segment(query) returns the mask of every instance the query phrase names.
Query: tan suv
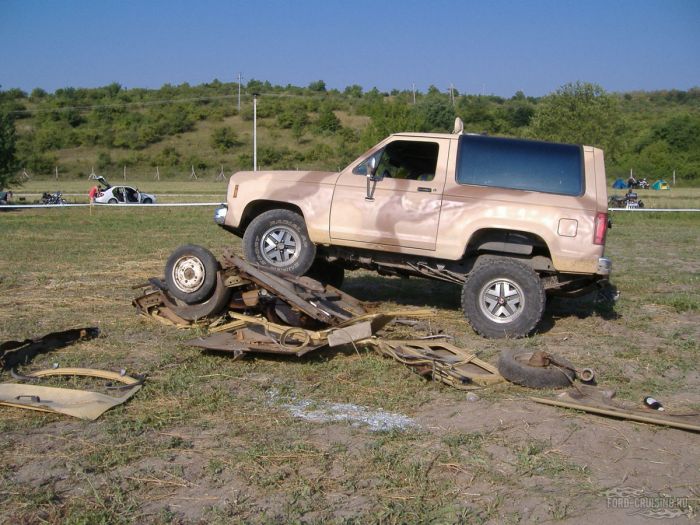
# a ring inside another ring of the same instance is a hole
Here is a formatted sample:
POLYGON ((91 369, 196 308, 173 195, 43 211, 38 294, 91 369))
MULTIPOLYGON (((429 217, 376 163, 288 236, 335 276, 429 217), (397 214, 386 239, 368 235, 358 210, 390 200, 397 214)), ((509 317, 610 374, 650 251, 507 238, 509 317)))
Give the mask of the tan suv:
POLYGON ((417 276, 461 284, 463 310, 475 331, 487 337, 522 337, 533 331, 543 315, 546 294, 577 295, 607 282, 612 262, 603 256, 607 225, 607 195, 603 151, 592 147, 459 133, 402 133, 391 135, 338 173, 311 171, 236 172, 230 179, 226 205, 216 211, 215 222, 243 239, 245 258, 259 265, 300 275, 305 273, 339 286, 345 269, 367 268, 384 275, 417 276))

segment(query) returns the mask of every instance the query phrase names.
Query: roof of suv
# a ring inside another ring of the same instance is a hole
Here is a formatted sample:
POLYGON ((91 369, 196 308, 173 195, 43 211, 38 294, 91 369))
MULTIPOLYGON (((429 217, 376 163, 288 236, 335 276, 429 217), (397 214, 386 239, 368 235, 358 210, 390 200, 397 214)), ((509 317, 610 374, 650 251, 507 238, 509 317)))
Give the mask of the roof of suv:
POLYGON ((402 132, 393 134, 390 136, 405 137, 414 137, 437 138, 443 138, 441 139, 450 138, 455 138, 460 136, 459 134, 441 133, 435 133, 413 132, 402 132))

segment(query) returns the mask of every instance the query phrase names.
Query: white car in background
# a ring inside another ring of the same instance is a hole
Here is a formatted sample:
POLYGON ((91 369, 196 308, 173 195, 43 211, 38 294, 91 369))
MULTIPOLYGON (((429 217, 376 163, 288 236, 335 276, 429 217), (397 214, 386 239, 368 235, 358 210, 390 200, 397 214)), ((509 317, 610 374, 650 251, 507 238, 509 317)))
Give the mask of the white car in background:
POLYGON ((101 204, 115 204, 119 203, 132 204, 152 204, 156 202, 156 195, 141 192, 133 187, 122 185, 112 186, 101 176, 93 178, 99 182, 98 193, 95 195, 94 202, 101 204))

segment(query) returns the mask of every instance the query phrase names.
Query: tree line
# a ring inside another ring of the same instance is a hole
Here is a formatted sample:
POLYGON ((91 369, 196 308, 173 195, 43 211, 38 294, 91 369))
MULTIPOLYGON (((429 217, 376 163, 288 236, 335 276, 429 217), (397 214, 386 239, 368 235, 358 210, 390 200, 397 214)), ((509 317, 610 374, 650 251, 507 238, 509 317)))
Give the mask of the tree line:
POLYGON ((269 130, 269 139, 258 148, 259 165, 271 168, 293 168, 310 164, 319 169, 337 169, 389 134, 400 131, 451 132, 455 117, 461 117, 468 132, 594 145, 605 149, 608 174, 621 177, 632 169, 640 176, 667 177, 675 170, 678 180, 690 185, 700 184, 700 88, 649 92, 610 93, 594 83, 578 82, 568 84, 543 97, 529 97, 519 90, 511 98, 446 92, 432 85, 425 92, 364 90, 360 85, 350 85, 343 90, 329 89, 322 79, 303 87, 274 85, 254 79, 242 87, 242 103, 238 111, 238 84, 216 81, 196 86, 167 84, 158 89, 127 89, 116 83, 98 88, 63 88, 50 93, 38 88, 29 93, 16 89, 0 90, 0 182, 4 187, 16 178, 22 168, 35 173, 48 173, 68 160, 71 150, 88 152, 97 167, 104 169, 116 164, 208 168, 227 163, 238 169, 248 169, 253 162, 247 123, 253 119, 252 95, 260 96, 257 111, 258 123, 269 130), (206 125, 208 139, 190 147, 174 140, 206 125))

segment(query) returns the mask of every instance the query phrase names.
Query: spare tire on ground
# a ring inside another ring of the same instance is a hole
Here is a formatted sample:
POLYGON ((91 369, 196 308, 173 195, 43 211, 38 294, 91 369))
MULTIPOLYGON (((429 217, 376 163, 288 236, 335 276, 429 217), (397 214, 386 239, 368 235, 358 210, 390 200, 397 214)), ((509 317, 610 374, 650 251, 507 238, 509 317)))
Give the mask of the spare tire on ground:
POLYGON ((565 358, 555 355, 549 355, 551 362, 546 366, 534 366, 528 363, 535 352, 523 349, 503 350, 499 358, 498 367, 499 373, 510 382, 532 388, 554 388, 569 387, 575 378, 574 366, 565 358))
POLYGON ((174 297, 188 304, 197 304, 205 301, 213 295, 217 284, 217 274, 221 267, 215 256, 204 247, 196 245, 181 245, 168 258, 165 268, 165 280, 169 293, 174 297))

